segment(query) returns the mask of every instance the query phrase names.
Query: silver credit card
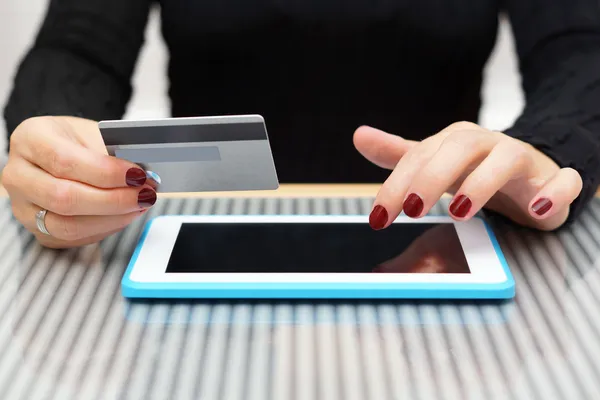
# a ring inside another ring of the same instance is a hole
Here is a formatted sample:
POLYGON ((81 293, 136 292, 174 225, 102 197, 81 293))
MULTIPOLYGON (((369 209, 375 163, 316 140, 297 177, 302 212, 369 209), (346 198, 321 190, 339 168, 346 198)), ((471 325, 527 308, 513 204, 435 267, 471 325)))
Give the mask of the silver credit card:
POLYGON ((263 116, 258 115, 172 118, 156 120, 124 120, 99 122, 99 128, 105 144, 110 155, 136 163, 146 170, 148 175, 160 183, 159 192, 191 192, 257 190, 273 190, 278 188, 279 184, 263 116))

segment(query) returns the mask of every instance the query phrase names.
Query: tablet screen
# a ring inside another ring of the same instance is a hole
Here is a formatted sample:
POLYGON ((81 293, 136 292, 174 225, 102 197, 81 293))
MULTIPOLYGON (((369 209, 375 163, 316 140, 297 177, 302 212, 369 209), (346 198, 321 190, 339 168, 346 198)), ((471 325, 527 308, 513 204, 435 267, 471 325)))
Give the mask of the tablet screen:
POLYGON ((471 273, 454 225, 450 223, 398 223, 380 231, 374 231, 365 223, 215 223, 183 223, 180 230, 167 266, 166 273, 365 273, 369 272, 386 273, 445 273, 462 274, 471 273))

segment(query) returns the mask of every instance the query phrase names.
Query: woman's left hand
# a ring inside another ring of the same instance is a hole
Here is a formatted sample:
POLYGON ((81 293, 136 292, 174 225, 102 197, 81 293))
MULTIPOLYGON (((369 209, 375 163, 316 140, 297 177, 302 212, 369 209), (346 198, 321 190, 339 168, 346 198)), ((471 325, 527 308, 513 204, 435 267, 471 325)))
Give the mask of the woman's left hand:
POLYGON ((361 127, 355 132, 354 141, 356 147, 364 157, 382 168, 394 169, 378 192, 369 220, 373 229, 384 229, 403 211, 408 217, 417 218, 425 215, 444 193, 454 194, 448 212, 455 220, 468 220, 483 207, 502 214, 519 224, 542 230, 553 230, 562 225, 569 215, 569 206, 582 190, 582 180, 578 172, 570 168, 561 168, 550 158, 530 145, 499 132, 490 131, 472 123, 459 122, 420 142, 407 140, 370 127, 361 127))

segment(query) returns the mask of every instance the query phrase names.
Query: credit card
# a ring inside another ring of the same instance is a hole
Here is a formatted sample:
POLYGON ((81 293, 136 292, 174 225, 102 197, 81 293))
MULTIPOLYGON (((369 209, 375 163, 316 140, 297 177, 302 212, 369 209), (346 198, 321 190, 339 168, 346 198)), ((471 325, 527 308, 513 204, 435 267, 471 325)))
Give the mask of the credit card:
POLYGON ((99 122, 99 128, 109 154, 113 156, 131 161, 146 170, 147 174, 159 183, 158 192, 192 192, 258 190, 273 190, 278 188, 279 184, 265 123, 264 118, 259 115, 170 118, 155 120, 120 120, 99 122))

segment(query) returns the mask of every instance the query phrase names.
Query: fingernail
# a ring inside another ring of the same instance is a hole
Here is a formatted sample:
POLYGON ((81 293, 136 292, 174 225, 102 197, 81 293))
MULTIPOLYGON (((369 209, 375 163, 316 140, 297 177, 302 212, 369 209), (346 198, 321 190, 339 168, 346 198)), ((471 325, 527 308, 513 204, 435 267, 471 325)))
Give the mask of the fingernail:
POLYGON ((130 168, 126 173, 126 181, 127 185, 134 187, 138 187, 144 185, 146 181, 146 174, 142 169, 138 168, 130 168))
POLYGON ((160 176, 152 171, 146 171, 147 183, 156 191, 160 185, 161 184, 161 180, 160 176))
POLYGON ((538 215, 543 215, 550 210, 553 204, 552 203, 548 198, 539 198, 532 206, 532 211, 536 213, 538 215))
POLYGON ((369 223, 372 229, 376 230, 380 230, 386 225, 388 218, 388 214, 386 209, 380 205, 376 205, 373 209, 369 217, 369 223))
POLYGON ((460 195, 453 201, 449 208, 450 212, 455 216, 459 218, 463 218, 467 215, 471 208, 472 204, 471 200, 465 195, 460 195))
POLYGON ((406 215, 412 218, 419 217, 423 210, 424 204, 421 198, 415 193, 411 193, 406 199, 403 205, 403 210, 406 215))
POLYGON ((138 195, 138 202, 139 206, 144 208, 153 206, 156 202, 157 198, 156 192, 150 189, 145 188, 140 191, 138 195))

